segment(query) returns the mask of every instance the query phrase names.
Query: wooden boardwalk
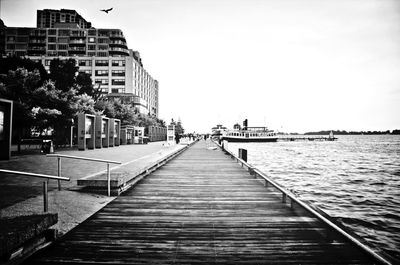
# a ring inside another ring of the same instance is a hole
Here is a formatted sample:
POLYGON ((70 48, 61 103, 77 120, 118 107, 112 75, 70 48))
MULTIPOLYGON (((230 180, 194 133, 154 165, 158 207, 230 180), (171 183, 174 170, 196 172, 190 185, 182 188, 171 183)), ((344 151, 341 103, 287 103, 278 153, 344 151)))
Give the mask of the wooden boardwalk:
POLYGON ((340 239, 329 241, 326 237, 325 227, 318 220, 303 213, 296 212, 286 205, 281 203, 281 195, 264 186, 229 157, 219 150, 208 150, 203 140, 167 164, 147 177, 138 184, 66 235, 52 247, 27 260, 28 264, 201 264, 371 264, 367 257, 356 248, 340 239))

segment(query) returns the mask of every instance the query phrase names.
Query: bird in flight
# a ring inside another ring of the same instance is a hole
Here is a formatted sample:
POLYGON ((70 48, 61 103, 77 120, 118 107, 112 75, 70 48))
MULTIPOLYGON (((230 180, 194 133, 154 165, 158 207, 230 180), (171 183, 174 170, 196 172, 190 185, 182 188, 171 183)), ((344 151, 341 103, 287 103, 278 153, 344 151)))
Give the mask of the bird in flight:
POLYGON ((99 11, 102 11, 108 14, 108 12, 112 10, 114 8, 111 8, 107 9, 103 9, 99 11))

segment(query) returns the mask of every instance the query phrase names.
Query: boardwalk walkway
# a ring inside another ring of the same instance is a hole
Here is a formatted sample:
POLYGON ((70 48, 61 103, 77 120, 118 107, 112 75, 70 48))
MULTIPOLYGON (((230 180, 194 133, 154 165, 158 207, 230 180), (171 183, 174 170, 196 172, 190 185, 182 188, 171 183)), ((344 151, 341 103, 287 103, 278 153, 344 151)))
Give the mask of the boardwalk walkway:
POLYGON ((312 217, 294 212, 291 208, 282 204, 280 195, 265 187, 220 150, 208 150, 203 140, 194 145, 178 157, 150 175, 135 187, 113 201, 100 211, 66 235, 52 247, 28 260, 26 264, 128 264, 312 264, 371 264, 354 246, 340 240, 328 241, 325 236, 325 230, 322 224, 312 217))

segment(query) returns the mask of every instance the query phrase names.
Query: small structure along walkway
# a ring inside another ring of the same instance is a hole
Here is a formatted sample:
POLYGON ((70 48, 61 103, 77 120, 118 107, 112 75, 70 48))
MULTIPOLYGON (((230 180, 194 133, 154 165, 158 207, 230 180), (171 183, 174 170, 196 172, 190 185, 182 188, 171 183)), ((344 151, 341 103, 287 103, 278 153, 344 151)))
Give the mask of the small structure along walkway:
POLYGON ((27 260, 27 264, 214 264, 373 264, 369 257, 353 245, 338 236, 326 236, 326 226, 317 219, 304 211, 297 211, 282 203, 281 194, 270 187, 266 187, 221 151, 209 148, 203 140, 191 147, 179 156, 145 178, 138 184, 68 233, 51 247, 27 260))

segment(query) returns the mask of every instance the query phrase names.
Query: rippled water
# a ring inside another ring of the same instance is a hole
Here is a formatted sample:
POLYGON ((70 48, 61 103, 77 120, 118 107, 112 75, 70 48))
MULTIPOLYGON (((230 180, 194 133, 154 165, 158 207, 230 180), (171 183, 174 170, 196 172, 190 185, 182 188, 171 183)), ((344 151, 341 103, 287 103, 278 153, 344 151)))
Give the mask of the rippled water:
POLYGON ((244 148, 248 150, 248 162, 271 177, 282 186, 293 191, 304 201, 311 203, 321 209, 366 240, 372 247, 381 249, 400 260, 400 136, 390 135, 368 136, 361 135, 359 136, 338 136, 338 140, 333 142, 305 141, 266 143, 229 143, 228 147, 234 154, 238 154, 238 148, 244 148))

